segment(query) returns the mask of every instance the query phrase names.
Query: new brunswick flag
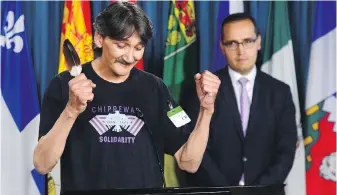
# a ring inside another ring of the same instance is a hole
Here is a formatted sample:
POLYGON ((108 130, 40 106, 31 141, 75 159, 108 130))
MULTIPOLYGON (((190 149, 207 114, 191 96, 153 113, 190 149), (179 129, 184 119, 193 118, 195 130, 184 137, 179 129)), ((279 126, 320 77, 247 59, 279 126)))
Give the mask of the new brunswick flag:
POLYGON ((90 2, 88 1, 65 1, 64 8, 64 12, 62 24, 62 28, 60 44, 60 57, 58 73, 62 72, 68 69, 65 60, 63 53, 63 48, 62 46, 65 39, 69 39, 74 46, 79 56, 82 64, 83 63, 93 60, 92 39, 91 17, 90 2))

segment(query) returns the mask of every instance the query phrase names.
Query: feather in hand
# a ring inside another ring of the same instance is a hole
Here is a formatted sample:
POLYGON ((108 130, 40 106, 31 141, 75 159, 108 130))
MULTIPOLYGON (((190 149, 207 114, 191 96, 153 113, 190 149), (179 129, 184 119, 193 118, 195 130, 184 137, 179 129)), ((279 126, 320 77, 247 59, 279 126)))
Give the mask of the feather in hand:
POLYGON ((82 69, 80 59, 74 47, 71 42, 67 39, 66 38, 63 44, 63 53, 65 57, 65 60, 67 64, 71 69, 70 73, 72 76, 76 76, 80 74, 82 69))

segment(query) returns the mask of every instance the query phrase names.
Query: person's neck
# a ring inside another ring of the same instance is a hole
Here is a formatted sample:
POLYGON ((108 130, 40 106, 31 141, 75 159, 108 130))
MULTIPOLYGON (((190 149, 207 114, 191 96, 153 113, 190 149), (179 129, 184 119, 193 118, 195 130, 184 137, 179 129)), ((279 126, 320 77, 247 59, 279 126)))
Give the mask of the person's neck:
POLYGON ((243 76, 246 76, 253 70, 251 69, 248 70, 239 72, 237 72, 243 76))
POLYGON ((233 69, 230 65, 229 67, 231 70, 241 75, 242 76, 246 76, 252 72, 255 67, 255 66, 256 65, 252 66, 253 67, 249 69, 242 71, 244 70, 237 70, 233 69))
POLYGON ((130 74, 129 74, 125 76, 120 76, 113 72, 109 66, 108 64, 109 62, 103 59, 105 58, 102 57, 100 57, 92 61, 92 66, 97 75, 101 77, 103 79, 109 82, 114 83, 121 83, 127 80, 130 74))

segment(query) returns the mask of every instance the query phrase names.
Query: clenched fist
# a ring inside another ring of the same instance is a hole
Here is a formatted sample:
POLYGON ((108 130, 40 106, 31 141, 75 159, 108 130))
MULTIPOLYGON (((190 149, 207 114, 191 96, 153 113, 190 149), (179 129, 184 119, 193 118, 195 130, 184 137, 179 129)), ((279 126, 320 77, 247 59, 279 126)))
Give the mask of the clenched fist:
POLYGON ((87 105, 88 102, 93 100, 94 97, 93 90, 96 86, 91 80, 87 79, 85 75, 82 73, 77 76, 69 81, 68 86, 69 84, 69 98, 67 106, 72 110, 73 114, 77 115, 81 113, 86 109, 87 105))
POLYGON ((214 105, 221 81, 220 80, 217 76, 210 72, 206 70, 201 74, 199 73, 195 75, 196 89, 198 97, 200 102, 200 106, 206 110, 213 112, 214 112, 214 105))

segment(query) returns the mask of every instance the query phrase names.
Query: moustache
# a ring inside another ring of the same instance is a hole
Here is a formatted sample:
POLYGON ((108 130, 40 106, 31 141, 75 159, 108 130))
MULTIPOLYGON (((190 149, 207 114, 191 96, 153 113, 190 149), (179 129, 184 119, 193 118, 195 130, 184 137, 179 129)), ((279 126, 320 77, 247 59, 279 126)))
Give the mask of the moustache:
POLYGON ((122 59, 118 59, 115 61, 124 65, 131 65, 135 63, 137 61, 130 62, 126 62, 126 61, 122 59))

